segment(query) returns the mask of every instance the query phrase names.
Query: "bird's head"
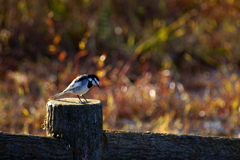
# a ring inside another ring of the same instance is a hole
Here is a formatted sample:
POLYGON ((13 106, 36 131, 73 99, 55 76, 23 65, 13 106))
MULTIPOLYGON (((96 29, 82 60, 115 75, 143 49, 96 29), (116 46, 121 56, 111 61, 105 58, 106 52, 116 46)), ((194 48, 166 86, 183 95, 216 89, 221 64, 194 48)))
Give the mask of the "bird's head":
POLYGON ((100 89, 99 82, 99 78, 95 75, 88 75, 88 80, 92 82, 93 85, 97 85, 100 89))

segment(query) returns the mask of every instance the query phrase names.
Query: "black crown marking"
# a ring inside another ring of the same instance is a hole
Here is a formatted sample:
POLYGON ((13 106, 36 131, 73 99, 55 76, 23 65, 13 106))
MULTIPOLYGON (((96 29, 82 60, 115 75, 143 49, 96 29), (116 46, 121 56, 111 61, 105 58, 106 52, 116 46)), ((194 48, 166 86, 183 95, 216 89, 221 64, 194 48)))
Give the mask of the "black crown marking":
POLYGON ((88 77, 93 79, 96 78, 99 82, 99 78, 95 75, 88 75, 88 77))

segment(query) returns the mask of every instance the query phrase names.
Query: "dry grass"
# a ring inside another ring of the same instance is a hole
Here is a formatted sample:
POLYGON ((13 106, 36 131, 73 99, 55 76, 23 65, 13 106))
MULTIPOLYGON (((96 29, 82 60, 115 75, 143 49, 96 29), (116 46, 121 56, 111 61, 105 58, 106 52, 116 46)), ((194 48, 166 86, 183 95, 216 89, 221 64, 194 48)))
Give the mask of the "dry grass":
POLYGON ((93 88, 85 97, 99 99, 103 102, 104 110, 104 129, 131 130, 162 132, 184 134, 217 135, 238 137, 239 129, 240 108, 239 37, 239 1, 197 1, 193 0, 187 1, 163 1, 153 0, 150 4, 148 0, 138 1, 81 1, 73 0, 57 2, 50 0, 45 2, 35 1, 0 1, 0 102, 0 130, 7 132, 45 135, 45 131, 41 128, 45 115, 45 104, 50 96, 61 91, 79 74, 92 73, 96 74, 100 77, 102 89, 93 88))
MULTIPOLYGON (((239 106, 240 78, 237 73, 232 72, 226 68, 218 71, 206 72, 202 74, 188 75, 184 78, 184 82, 175 81, 172 77, 174 73, 169 70, 161 69, 155 73, 145 72, 139 75, 135 75, 135 81, 130 80, 126 75, 118 77, 116 72, 117 68, 113 68, 108 72, 102 75, 102 71, 109 66, 103 66, 102 69, 96 72, 100 77, 101 81, 101 89, 93 88, 87 93, 86 97, 100 99, 103 103, 104 125, 104 129, 127 130, 150 131, 165 133, 190 134, 210 135, 231 136, 238 137, 239 127, 239 106), (191 87, 196 89, 186 89, 184 83, 191 87)), ((5 80, 0 82, 1 100, 1 107, 0 105, 1 114, 0 118, 1 124, 1 131, 14 133, 37 134, 44 135, 45 131, 41 129, 45 114, 45 105, 49 97, 65 88, 76 75, 71 74, 72 68, 65 68, 62 72, 57 75, 53 74, 54 70, 48 70, 55 67, 52 63, 43 64, 42 62, 35 63, 25 62, 18 71, 7 71, 5 80)), ((70 94, 64 96, 75 96, 70 94)))

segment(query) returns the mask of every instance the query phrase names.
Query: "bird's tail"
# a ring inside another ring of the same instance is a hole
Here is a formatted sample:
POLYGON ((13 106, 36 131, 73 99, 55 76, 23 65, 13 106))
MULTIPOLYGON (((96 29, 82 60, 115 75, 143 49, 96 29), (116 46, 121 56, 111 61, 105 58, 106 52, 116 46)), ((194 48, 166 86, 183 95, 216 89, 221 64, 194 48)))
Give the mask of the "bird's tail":
POLYGON ((61 92, 49 98, 48 100, 54 99, 54 98, 59 96, 65 93, 66 92, 61 92))

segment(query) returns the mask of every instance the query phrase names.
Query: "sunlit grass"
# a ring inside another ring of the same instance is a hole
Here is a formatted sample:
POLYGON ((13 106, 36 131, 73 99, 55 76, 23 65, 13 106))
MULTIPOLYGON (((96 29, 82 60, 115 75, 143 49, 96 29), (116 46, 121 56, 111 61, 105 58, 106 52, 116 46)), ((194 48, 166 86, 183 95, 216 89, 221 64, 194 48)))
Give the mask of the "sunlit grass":
MULTIPOLYGON (((224 2, 220 1, 151 1, 139 1, 136 6, 136 1, 114 1, 105 3, 100 1, 87 1, 81 2, 74 0, 57 2, 50 0, 49 2, 31 1, 18 1, 0 2, 0 58, 0 115, 0 131, 15 133, 45 134, 41 127, 45 116, 45 105, 49 97, 63 90, 79 74, 91 73, 99 75, 101 88, 93 87, 85 97, 100 99, 103 103, 104 129, 150 131, 166 133, 211 135, 234 136, 238 138, 240 111, 239 44, 239 1, 224 2), (125 11, 121 6, 127 6, 125 11)), ((75 96, 68 94, 64 96, 75 96)))
MULTIPOLYGON (((239 124, 240 77, 236 72, 225 69, 224 70, 214 71, 208 73, 194 75, 188 75, 184 78, 182 83, 171 78, 174 73, 169 70, 160 70, 155 73, 146 72, 136 76, 134 81, 130 80, 126 75, 118 79, 111 76, 114 69, 108 72, 100 80, 101 89, 93 88, 87 93, 86 97, 100 99, 103 103, 104 129, 126 130, 151 131, 165 133, 188 134, 213 135, 238 136, 239 124), (202 86, 196 90, 185 89, 184 81, 193 83, 186 86, 202 86)), ((1 100, 0 113, 1 131, 14 133, 35 134, 43 135, 46 132, 41 128, 45 115, 45 105, 49 97, 65 88, 76 75, 72 75, 69 69, 67 68, 57 75, 53 75, 54 66, 50 63, 46 64, 38 63, 25 62, 22 66, 19 71, 8 71, 5 79, 0 84, 1 100), (33 68, 29 70, 25 70, 27 66, 33 68), (35 69, 41 67, 41 69, 34 72, 35 69)), ((75 96, 70 94, 64 96, 75 96)))

